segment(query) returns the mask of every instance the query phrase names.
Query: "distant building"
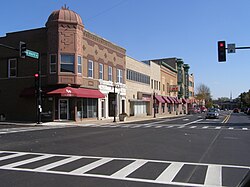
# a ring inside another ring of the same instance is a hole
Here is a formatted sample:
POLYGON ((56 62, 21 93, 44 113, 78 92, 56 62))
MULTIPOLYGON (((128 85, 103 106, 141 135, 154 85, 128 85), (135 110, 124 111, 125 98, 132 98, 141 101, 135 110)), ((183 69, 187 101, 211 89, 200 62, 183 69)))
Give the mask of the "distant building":
MULTIPOLYGON (((78 121, 87 118, 108 118, 126 110, 125 101, 126 97, 125 76, 125 70, 126 64, 125 57, 126 50, 93 33, 85 29, 80 16, 73 11, 63 8, 51 13, 46 23, 46 27, 9 33, 4 37, 0 37, 0 43, 12 46, 18 48, 20 40, 27 44, 27 48, 39 52, 41 57, 42 69, 42 108, 43 120, 73 120, 78 121)), ((0 113, 5 114, 7 120, 19 120, 36 121, 36 105, 34 83, 34 74, 37 73, 37 60, 28 57, 24 59, 20 58, 18 52, 6 48, 0 47, 0 113)))

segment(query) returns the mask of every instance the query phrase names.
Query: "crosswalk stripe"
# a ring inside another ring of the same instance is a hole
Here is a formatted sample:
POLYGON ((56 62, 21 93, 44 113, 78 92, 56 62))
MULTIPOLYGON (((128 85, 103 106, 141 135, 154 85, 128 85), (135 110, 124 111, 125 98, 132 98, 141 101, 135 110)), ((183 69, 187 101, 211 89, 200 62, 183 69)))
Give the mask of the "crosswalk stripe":
POLYGON ((227 128, 230 130, 231 130, 235 129, 232 127, 227 128))
POLYGON ((26 164, 41 160, 48 158, 53 157, 53 155, 43 155, 38 157, 37 157, 29 159, 28 159, 21 161, 9 164, 3 166, 2 169, 6 169, 20 166, 26 164))
POLYGON ((215 129, 221 129, 221 127, 215 127, 215 129))
POLYGON ((113 160, 112 158, 103 158, 94 162, 79 168, 72 171, 69 173, 76 174, 82 174, 87 172, 104 164, 109 162, 113 160))
POLYGON ((185 164, 181 163, 173 163, 169 165, 160 175, 156 180, 156 181, 167 182, 172 182, 174 178, 183 166, 185 164))
POLYGON ((242 128, 242 130, 248 130, 248 128, 242 128))
POLYGON ((142 166, 146 163, 148 162, 144 160, 137 160, 135 161, 122 169, 111 175, 111 177, 125 178, 126 177, 130 174, 134 172, 136 170, 142 166))
POLYGON ((198 127, 196 126, 191 126, 190 128, 192 129, 198 127))
POLYGON ((202 127, 202 129, 207 129, 208 127, 209 126, 206 126, 202 127))
POLYGON ((0 161, 9 159, 21 156, 27 154, 25 153, 16 153, 14 154, 5 156, 1 157, 0 156, 0 161))
POLYGON ((72 156, 72 157, 57 161, 57 162, 52 163, 39 167, 33 170, 36 171, 46 171, 53 168, 69 163, 77 160, 83 157, 79 156, 72 156))
POLYGON ((204 185, 207 186, 222 186, 222 167, 217 165, 209 165, 207 169, 207 171, 204 185))

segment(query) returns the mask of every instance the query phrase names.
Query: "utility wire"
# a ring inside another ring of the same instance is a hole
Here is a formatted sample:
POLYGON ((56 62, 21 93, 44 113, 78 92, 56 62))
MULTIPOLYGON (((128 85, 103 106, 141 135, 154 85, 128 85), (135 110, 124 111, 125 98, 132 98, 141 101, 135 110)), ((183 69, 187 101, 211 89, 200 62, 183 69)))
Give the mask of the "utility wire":
POLYGON ((129 0, 122 0, 112 6, 106 9, 104 9, 104 10, 89 18, 85 19, 85 21, 89 22, 98 17, 106 13, 107 12, 108 12, 113 9, 128 1, 129 0))

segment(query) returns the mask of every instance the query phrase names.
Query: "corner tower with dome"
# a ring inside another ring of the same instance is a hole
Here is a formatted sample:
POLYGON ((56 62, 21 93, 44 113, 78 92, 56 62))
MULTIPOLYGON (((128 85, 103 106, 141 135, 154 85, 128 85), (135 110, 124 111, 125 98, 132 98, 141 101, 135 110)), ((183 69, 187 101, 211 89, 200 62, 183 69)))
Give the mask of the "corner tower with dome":
MULTIPOLYGON (((76 13, 65 6, 58 10, 52 12, 49 16, 45 27, 11 33, 7 33, 6 36, 0 38, 0 42, 12 45, 17 48, 20 41, 26 42, 28 49, 36 51, 40 53, 42 68, 42 93, 43 97, 42 112, 43 113, 42 120, 52 121, 57 120, 70 120, 79 121, 92 118, 96 119, 111 118, 125 111, 126 88, 125 83, 125 60, 126 50, 119 46, 85 29, 81 17, 76 13)), ((0 100, 1 104, 0 113, 5 114, 7 120, 31 121, 35 121, 36 117, 36 109, 34 81, 33 75, 37 72, 37 64, 34 59, 26 58, 22 60, 16 52, 0 48, 0 83, 3 87, 0 93, 0 100)))

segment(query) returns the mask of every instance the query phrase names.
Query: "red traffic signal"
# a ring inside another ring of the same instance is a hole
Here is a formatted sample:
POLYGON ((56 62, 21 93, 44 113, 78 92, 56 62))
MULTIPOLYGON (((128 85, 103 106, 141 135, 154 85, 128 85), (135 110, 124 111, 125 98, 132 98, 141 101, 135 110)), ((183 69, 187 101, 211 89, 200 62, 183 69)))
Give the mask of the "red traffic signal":
POLYGON ((225 62, 226 60, 226 49, 225 45, 226 45, 225 41, 218 41, 218 61, 221 62, 225 62))
POLYGON ((38 78, 39 76, 39 74, 37 73, 33 75, 35 76, 33 77, 38 78))

